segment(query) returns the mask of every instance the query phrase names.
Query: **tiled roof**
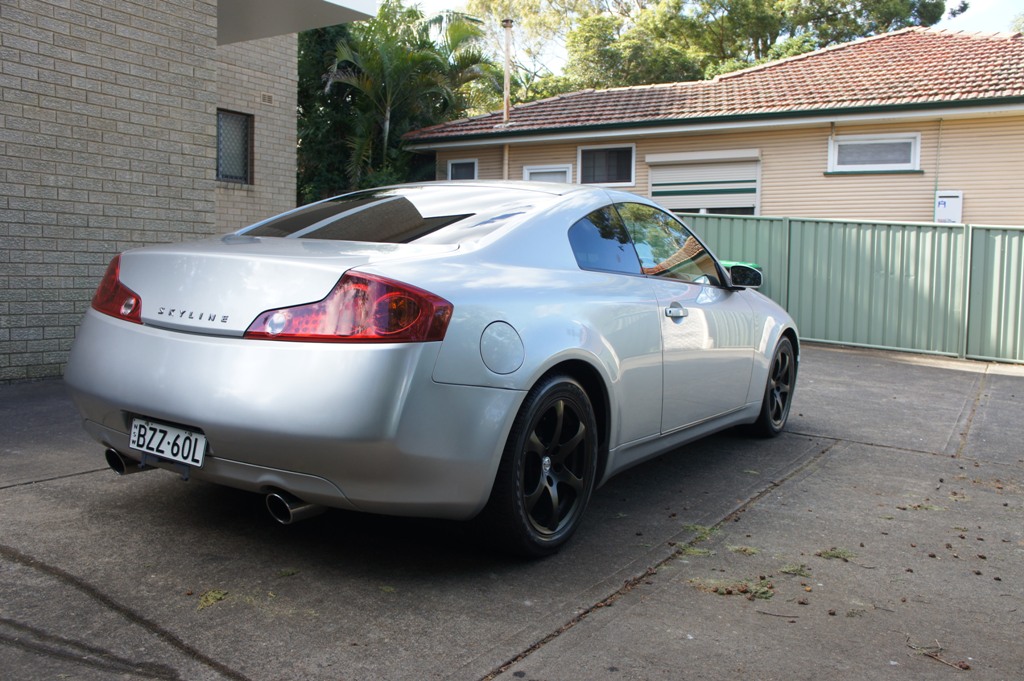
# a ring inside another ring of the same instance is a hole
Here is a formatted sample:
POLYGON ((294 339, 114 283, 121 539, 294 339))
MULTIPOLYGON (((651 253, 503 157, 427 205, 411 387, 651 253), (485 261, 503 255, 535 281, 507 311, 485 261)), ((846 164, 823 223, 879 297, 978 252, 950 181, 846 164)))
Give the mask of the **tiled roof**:
POLYGON ((725 75, 709 80, 601 90, 585 90, 514 106, 508 126, 502 124, 501 112, 446 123, 411 132, 405 137, 409 142, 452 141, 465 137, 502 137, 545 132, 566 132, 576 128, 648 126, 720 118, 768 115, 811 115, 828 111, 903 106, 964 105, 972 102, 1024 97, 1024 37, 1020 34, 989 34, 953 32, 915 27, 839 45, 725 75))

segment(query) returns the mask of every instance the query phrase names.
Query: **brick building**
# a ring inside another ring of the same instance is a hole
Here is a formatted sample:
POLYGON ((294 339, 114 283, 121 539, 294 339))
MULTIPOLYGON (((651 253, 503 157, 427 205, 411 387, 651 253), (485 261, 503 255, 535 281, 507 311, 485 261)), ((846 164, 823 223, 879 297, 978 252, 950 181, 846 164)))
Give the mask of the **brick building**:
POLYGON ((323 0, 169 0, 157 3, 127 0, 3 0, 0 4, 0 383, 60 375, 81 316, 112 254, 131 247, 219 234, 295 205, 297 31, 364 18, 376 10, 373 0, 346 0, 344 6, 323 0))

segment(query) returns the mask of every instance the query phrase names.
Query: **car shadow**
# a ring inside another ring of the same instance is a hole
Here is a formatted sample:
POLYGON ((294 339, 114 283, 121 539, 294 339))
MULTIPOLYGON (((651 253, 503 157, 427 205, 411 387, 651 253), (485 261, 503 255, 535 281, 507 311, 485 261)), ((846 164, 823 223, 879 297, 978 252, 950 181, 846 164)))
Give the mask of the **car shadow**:
MULTIPOLYGON (((286 562, 303 564, 311 569, 402 574, 412 565, 422 575, 546 569, 544 565, 583 561, 609 569, 635 560, 639 552, 671 553, 669 542, 684 540, 695 525, 714 525, 821 449, 814 438, 788 434, 772 440, 752 439, 735 430, 717 434, 629 469, 596 491, 578 534, 558 555, 539 561, 524 561, 494 550, 473 522, 383 516, 331 509, 321 515, 286 526, 269 517, 263 496, 196 481, 181 487, 172 479, 158 480, 159 493, 149 490, 132 505, 135 513, 151 513, 155 522, 171 513, 180 530, 184 523, 195 536, 229 537, 240 552, 257 554, 270 552, 286 562)), ((123 491, 131 495, 127 479, 123 491)))

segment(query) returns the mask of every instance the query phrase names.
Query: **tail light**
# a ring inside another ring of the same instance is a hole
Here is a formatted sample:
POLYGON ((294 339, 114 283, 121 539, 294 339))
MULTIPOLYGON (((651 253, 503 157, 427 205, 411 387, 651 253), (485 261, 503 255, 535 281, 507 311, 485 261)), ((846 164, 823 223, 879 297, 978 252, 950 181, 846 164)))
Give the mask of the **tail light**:
POLYGON ((323 300, 305 305, 266 311, 258 316, 245 333, 246 338, 291 341, 352 342, 422 342, 443 340, 453 309, 452 303, 413 286, 366 274, 346 274, 323 300))
POLYGON ((117 255, 110 263, 93 297, 91 306, 98 311, 117 318, 135 323, 141 324, 141 298, 133 291, 120 282, 119 278, 120 262, 121 255, 117 255))

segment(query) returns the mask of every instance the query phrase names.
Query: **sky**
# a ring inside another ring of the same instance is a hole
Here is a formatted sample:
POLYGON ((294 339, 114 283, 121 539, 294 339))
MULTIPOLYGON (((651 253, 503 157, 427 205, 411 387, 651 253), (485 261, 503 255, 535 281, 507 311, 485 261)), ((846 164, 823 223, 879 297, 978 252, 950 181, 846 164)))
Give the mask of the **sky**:
MULTIPOLYGON (((1016 16, 1024 13, 1024 0, 969 0, 969 9, 962 15, 954 19, 944 19, 935 27, 951 30, 961 30, 971 32, 1009 32, 1016 16)), ((958 5, 958 0, 947 0, 947 10, 958 5)))

